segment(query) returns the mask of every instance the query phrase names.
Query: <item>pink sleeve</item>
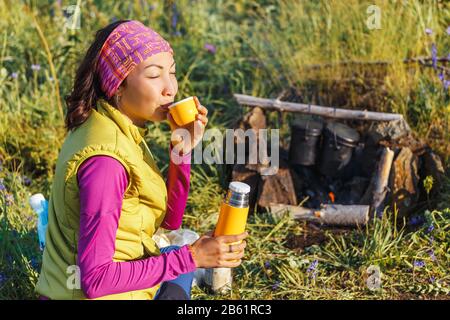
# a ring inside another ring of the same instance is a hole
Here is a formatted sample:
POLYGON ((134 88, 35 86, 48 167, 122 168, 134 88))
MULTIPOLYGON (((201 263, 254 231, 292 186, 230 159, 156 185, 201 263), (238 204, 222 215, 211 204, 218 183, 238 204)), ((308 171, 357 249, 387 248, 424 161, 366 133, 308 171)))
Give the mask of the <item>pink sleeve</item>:
POLYGON ((170 159, 167 177, 166 181, 168 198, 167 203, 167 209, 164 221, 162 222, 161 227, 166 229, 173 230, 180 228, 185 210, 190 187, 190 172, 191 166, 190 162, 191 156, 191 152, 182 156, 174 162, 172 158, 172 144, 170 144, 169 153, 170 151, 170 159))
POLYGON ((161 282, 175 279, 178 275, 194 271, 196 267, 191 254, 186 245, 179 249, 164 253, 159 256, 128 262, 114 262, 113 257, 115 250, 115 241, 124 193, 128 182, 126 170, 117 160, 107 156, 94 156, 85 161, 81 166, 77 174, 80 193, 80 225, 78 247, 78 265, 80 269, 82 289, 88 299, 96 298, 107 295, 143 289, 152 287, 161 282))

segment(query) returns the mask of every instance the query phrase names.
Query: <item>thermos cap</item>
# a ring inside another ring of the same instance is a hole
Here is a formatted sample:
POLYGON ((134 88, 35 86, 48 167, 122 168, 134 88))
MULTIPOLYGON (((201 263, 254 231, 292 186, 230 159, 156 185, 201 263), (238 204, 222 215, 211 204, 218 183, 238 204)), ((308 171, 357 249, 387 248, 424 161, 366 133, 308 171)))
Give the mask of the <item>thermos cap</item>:
POLYGON ((248 184, 242 182, 234 181, 229 183, 229 190, 233 192, 244 194, 246 194, 250 193, 251 188, 250 187, 248 184))

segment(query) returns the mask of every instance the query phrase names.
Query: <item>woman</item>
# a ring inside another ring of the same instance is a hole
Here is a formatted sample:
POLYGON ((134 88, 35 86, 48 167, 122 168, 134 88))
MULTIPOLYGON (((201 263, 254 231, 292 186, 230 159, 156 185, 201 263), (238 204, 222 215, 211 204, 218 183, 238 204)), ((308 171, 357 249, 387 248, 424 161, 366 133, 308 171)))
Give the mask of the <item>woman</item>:
POLYGON ((173 133, 169 147, 170 159, 167 180, 163 178, 144 139, 147 122, 168 120, 172 131, 179 129, 166 108, 173 102, 178 89, 172 48, 159 34, 137 21, 117 21, 98 31, 77 72, 72 92, 67 98, 66 126, 68 133, 58 157, 49 206, 49 219, 42 268, 36 289, 43 299, 189 299, 193 275, 196 268, 235 267, 240 264, 246 244, 229 244, 245 239, 247 235, 212 237, 212 233, 203 236, 190 246, 158 248, 152 237, 159 227, 174 230, 180 228, 189 189, 191 151, 202 138, 207 121, 207 109, 196 100, 198 112, 196 121, 184 127, 190 134, 191 140, 178 139, 173 133), (172 157, 182 157, 176 163, 172 157))

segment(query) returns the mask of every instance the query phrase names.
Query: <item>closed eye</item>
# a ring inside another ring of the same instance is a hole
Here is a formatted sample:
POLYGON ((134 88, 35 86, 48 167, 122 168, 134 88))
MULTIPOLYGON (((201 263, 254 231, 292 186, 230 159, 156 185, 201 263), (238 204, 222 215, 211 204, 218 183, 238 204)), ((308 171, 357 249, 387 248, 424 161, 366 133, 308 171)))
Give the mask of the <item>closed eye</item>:
MULTIPOLYGON (((158 75, 159 76, 149 77, 147 78, 153 79, 157 78, 160 76, 158 75)), ((176 72, 171 72, 173 73, 169 73, 175 75, 176 75, 176 72)))

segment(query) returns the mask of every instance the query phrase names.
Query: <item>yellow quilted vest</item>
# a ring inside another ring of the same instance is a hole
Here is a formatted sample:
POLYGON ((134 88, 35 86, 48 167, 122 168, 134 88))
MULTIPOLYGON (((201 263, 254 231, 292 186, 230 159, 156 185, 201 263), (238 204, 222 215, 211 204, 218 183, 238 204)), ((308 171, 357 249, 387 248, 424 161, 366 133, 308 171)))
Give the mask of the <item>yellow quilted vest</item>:
MULTIPOLYGON (((78 285, 76 264, 80 214, 77 178, 77 170, 87 158, 97 155, 108 155, 120 161, 128 173, 129 181, 124 197, 115 243, 114 261, 121 262, 142 259, 160 254, 159 249, 152 237, 164 219, 167 201, 167 193, 164 179, 153 158, 143 138, 147 130, 137 127, 124 115, 104 100, 100 100, 97 105, 97 110, 93 109, 88 119, 77 129, 68 133, 58 157, 49 203, 49 219, 42 268, 36 288, 37 292, 52 299, 87 299, 78 285)), ((152 299, 160 285, 147 289, 105 296, 98 299, 152 299)))

